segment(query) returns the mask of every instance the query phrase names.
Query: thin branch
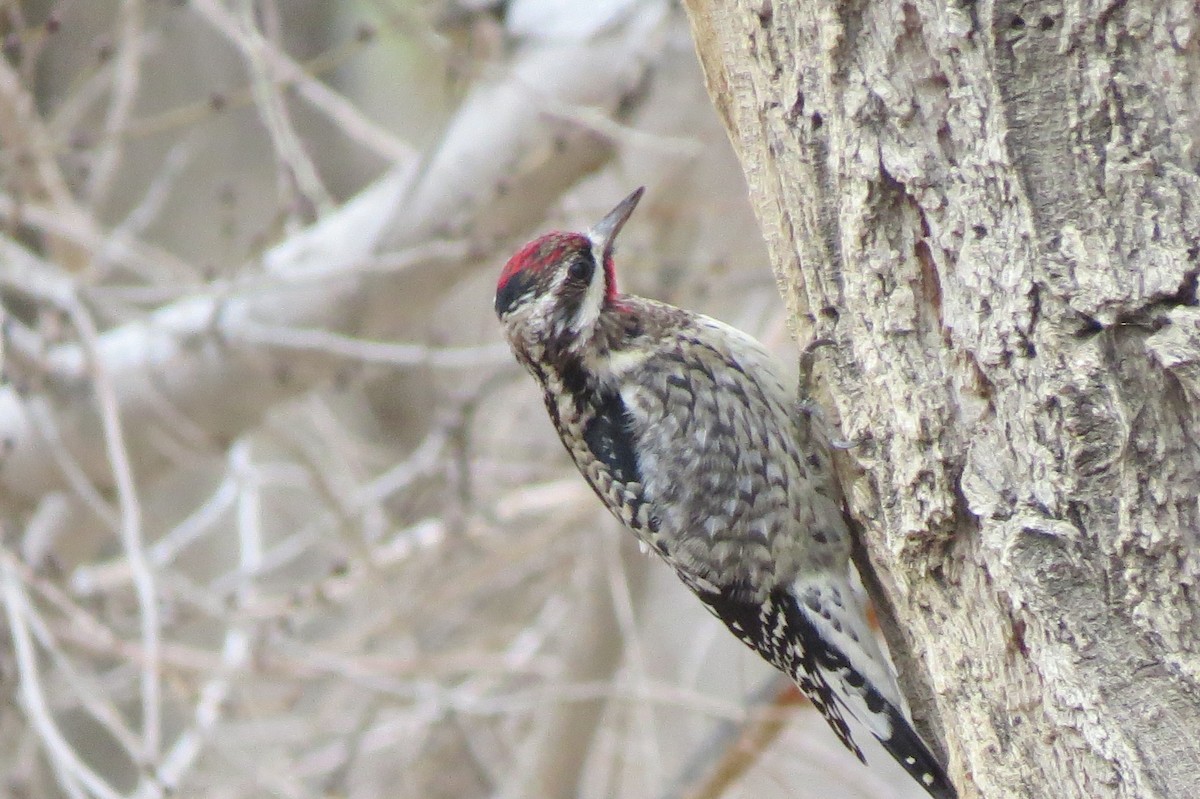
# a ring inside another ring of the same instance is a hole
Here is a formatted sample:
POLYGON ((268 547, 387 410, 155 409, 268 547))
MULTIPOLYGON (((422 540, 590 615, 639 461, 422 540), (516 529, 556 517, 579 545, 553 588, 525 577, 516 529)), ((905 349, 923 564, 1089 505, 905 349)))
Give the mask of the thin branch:
POLYGON ((27 400, 23 410, 39 441, 51 458, 67 488, 108 528, 114 531, 119 530, 121 522, 119 515, 92 482, 87 471, 72 454, 65 445, 57 423, 57 418, 45 397, 35 396, 27 400))
MULTIPOLYGON (((281 166, 281 178, 280 195, 286 209, 294 207, 292 192, 297 191, 314 210, 317 218, 333 210, 334 203, 321 181, 315 165, 309 157, 293 126, 282 96, 276 88, 264 53, 271 45, 261 34, 256 27, 254 0, 240 0, 240 12, 236 17, 237 33, 229 36, 230 41, 241 51, 251 77, 251 89, 260 117, 272 140, 273 151, 281 166)), ((206 16, 210 19, 219 16, 225 20, 211 0, 199 0, 198 6, 208 5, 206 16)))
POLYGON ((119 403, 105 364, 98 354, 96 343, 99 335, 91 316, 81 303, 72 300, 65 309, 79 334, 79 340, 88 356, 105 445, 115 486, 120 520, 119 529, 130 567, 139 609, 142 641, 146 651, 146 661, 142 666, 141 683, 143 755, 145 763, 157 763, 161 745, 161 725, 160 620, 154 577, 145 554, 142 525, 142 513, 121 419, 119 403))
POLYGON ((166 203, 175 184, 190 162, 194 151, 195 137, 187 137, 173 144, 163 160, 161 167, 156 170, 154 178, 144 192, 142 198, 126 215, 123 221, 114 228, 113 235, 118 240, 131 240, 145 232, 158 217, 166 203))
POLYGON ((664 799, 719 799, 755 765, 786 726, 796 707, 806 700, 791 681, 781 675, 775 675, 770 678, 760 691, 760 701, 755 710, 751 710, 741 724, 726 723, 720 726, 708 741, 699 749, 676 786, 664 794, 664 799))
POLYGON ((142 756, 142 743, 125 722, 121 714, 107 696, 96 678, 79 672, 58 645, 57 639, 37 612, 27 604, 27 621, 34 636, 43 649, 48 652, 56 668, 78 703, 121 746, 132 762, 136 763, 142 756))
POLYGON ((328 116, 344 134, 352 140, 397 165, 412 164, 417 154, 414 148, 372 122, 350 102, 313 77, 306 68, 266 41, 255 31, 250 35, 256 40, 252 43, 246 40, 247 34, 232 13, 213 0, 194 0, 191 6, 201 17, 245 54, 251 46, 257 50, 255 55, 265 76, 276 86, 288 85, 294 88, 297 94, 315 109, 328 116))
MULTIPOLYGON (((9 225, 24 225, 77 247, 89 258, 125 265, 139 274, 152 272, 156 267, 161 275, 170 275, 182 280, 191 280, 200 272, 195 267, 168 251, 132 237, 105 232, 97 228, 93 220, 82 213, 63 213, 53 206, 0 193, 0 220, 9 225)), ((57 263, 69 266, 75 261, 55 259, 57 263)))
MULTIPOLYGON (((41 681, 37 659, 27 620, 31 610, 16 570, 13 566, 13 556, 5 549, 0 549, 0 593, 2 593, 17 666, 19 694, 21 705, 49 759, 56 765, 55 774, 65 776, 69 784, 77 782, 98 799, 123 799, 120 794, 81 760, 73 746, 63 735, 49 708, 41 681)), ((79 791, 63 785, 73 795, 79 795, 79 791)))
MULTIPOLYGON (((116 491, 118 510, 117 527, 126 551, 139 608, 142 638, 147 655, 141 676, 143 763, 157 762, 161 741, 161 678, 158 661, 160 626, 154 579, 146 560, 142 538, 142 513, 121 421, 119 404, 109 373, 97 350, 98 332, 90 314, 74 294, 70 283, 49 281, 42 288, 38 298, 51 303, 67 314, 76 330, 92 378, 91 383, 98 408, 104 446, 116 491)), ((106 507, 83 474, 78 474, 75 481, 79 494, 98 508, 106 507)), ((72 459, 64 453, 62 464, 69 474, 76 472, 72 459)), ((47 412, 42 420, 44 431, 56 430, 47 412)), ((43 276, 50 276, 53 272, 46 270, 43 276)))
MULTIPOLYGON (((605 562, 614 614, 624 639, 625 671, 630 672, 636 688, 640 689, 649 679, 634 610, 634 591, 627 566, 628 558, 622 557, 624 548, 630 545, 626 539, 607 536, 603 548, 605 562)), ((647 785, 658 786, 662 783, 662 753, 657 745, 655 717, 651 703, 634 706, 635 726, 643 750, 641 759, 647 770, 647 785)), ((644 575, 646 563, 637 561, 635 568, 644 575)), ((644 557, 640 551, 635 556, 644 561, 644 557)))
POLYGON ((140 65, 143 53, 144 0, 122 0, 118 16, 119 35, 115 47, 116 58, 112 73, 113 81, 111 97, 104 123, 100 147, 92 163, 85 194, 93 209, 100 206, 109 190, 120 163, 123 128, 128 120, 137 96, 142 71, 140 65))
MULTIPOLYGON (((231 690, 233 676, 251 660, 251 631, 246 621, 232 623, 226 630, 221 652, 221 666, 204 685, 194 710, 192 724, 179 734, 158 768, 155 781, 146 783, 137 795, 140 799, 159 799, 166 793, 175 793, 185 775, 195 762, 220 719, 221 709, 231 690)), ((229 454, 230 470, 237 482, 238 493, 236 507, 239 552, 238 571, 241 577, 237 600, 240 606, 251 604, 255 596, 254 581, 262 566, 263 546, 260 487, 251 458, 249 446, 245 441, 234 444, 229 454)))
POLYGON ((0 138, 9 159, 22 152, 29 161, 31 174, 35 181, 32 194, 36 199, 48 199, 57 214, 74 217, 81 215, 49 144, 52 140, 38 114, 36 101, 26 90, 19 75, 6 57, 0 60, 0 138))
POLYGON ((507 344, 501 343, 486 345, 458 347, 438 347, 419 344, 372 341, 325 330, 296 328, 260 324, 249 320, 242 320, 226 328, 230 337, 248 343, 321 353, 368 363, 384 364, 395 367, 416 366, 429 366, 451 369, 468 369, 509 363, 511 355, 507 344))
MULTIPOLYGON (((147 548, 146 552, 148 561, 154 569, 159 570, 170 566, 177 556, 192 544, 196 542, 234 506, 237 495, 237 481, 230 475, 221 482, 209 498, 147 548)), ((70 578, 71 590, 78 595, 85 596, 107 593, 119 586, 127 583, 131 577, 131 570, 128 558, 123 556, 106 562, 81 565, 72 572, 70 578)))

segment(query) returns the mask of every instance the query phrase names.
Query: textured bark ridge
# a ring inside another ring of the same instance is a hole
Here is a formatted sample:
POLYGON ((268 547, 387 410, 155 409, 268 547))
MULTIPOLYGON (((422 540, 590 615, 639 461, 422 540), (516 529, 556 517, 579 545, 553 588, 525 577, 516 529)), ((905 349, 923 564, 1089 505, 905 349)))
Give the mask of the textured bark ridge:
POLYGON ((965 796, 993 797, 1192 797, 1200 785, 1200 604, 1195 593, 1200 560, 1200 315, 1196 297, 1200 260, 1200 21, 1194 2, 1058 3, 687 1, 711 93, 744 165, 776 271, 802 335, 828 336, 826 387, 861 472, 848 479, 847 496, 904 637, 898 658, 918 718, 940 733, 965 796))

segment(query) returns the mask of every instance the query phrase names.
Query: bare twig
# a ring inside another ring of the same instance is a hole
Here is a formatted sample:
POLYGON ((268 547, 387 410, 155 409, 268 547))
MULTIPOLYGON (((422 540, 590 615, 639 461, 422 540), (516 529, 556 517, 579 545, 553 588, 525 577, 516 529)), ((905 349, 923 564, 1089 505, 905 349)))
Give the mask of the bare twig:
POLYGON ((249 321, 242 321, 229 330, 230 336, 246 342, 274 347, 311 351, 364 362, 382 364, 398 367, 425 365, 449 369, 469 369, 508 363, 511 357, 508 346, 503 343, 463 347, 435 347, 419 344, 371 341, 323 330, 293 328, 265 325, 249 321))
MULTIPOLYGON (((143 746, 137 735, 129 727, 96 678, 79 672, 61 649, 59 642, 33 607, 27 604, 26 618, 34 637, 43 650, 49 654, 58 674, 72 690, 73 697, 122 748, 131 761, 136 763, 141 759, 143 746)), ((56 703, 63 703, 65 697, 56 697, 56 703)))
MULTIPOLYGON (((151 763, 157 760, 161 739, 161 694, 158 658, 160 628, 157 599, 153 575, 146 560, 142 538, 142 513, 121 421, 119 403, 105 364, 97 353, 98 332, 89 312, 78 300, 67 283, 48 281, 37 296, 67 314, 76 330, 87 361, 98 408, 104 445, 116 493, 118 512, 117 524, 130 566, 139 606, 143 643, 147 653, 141 676, 143 762, 151 763)), ((75 481, 78 492, 106 518, 105 506, 83 474, 78 474, 75 481)), ((72 459, 64 453, 61 464, 69 474, 77 472, 72 459)), ((54 430, 49 414, 45 414, 43 430, 54 430)))
POLYGON ((58 213, 70 217, 77 217, 81 215, 57 162, 50 144, 52 140, 46 131, 43 122, 37 113, 35 100, 25 89, 17 72, 7 59, 0 59, 0 139, 9 158, 23 151, 30 164, 30 172, 35 184, 33 194, 35 198, 47 198, 58 213))
MULTIPOLYGON (((237 494, 237 482, 230 476, 221 482, 211 496, 183 520, 147 548, 146 555, 152 567, 159 570, 169 566, 182 551, 197 541, 233 507, 237 494)), ((128 558, 123 556, 110 561, 83 565, 73 571, 70 580, 71 589, 78 595, 86 596, 108 592, 128 582, 132 575, 128 558)))
POLYGON ((99 799, 123 799, 121 795, 83 761, 72 745, 63 735, 48 706, 28 622, 31 609, 9 553, 5 549, 0 560, 0 593, 2 593, 12 642, 16 658, 21 706, 36 731, 47 756, 56 766, 54 773, 60 784, 71 796, 81 796, 80 787, 99 799))
MULTIPOLYGON (((236 17, 237 33, 228 37, 241 51, 249 69, 253 96, 261 118, 272 140, 274 152, 281 165, 281 197, 284 209, 296 206, 291 197, 294 188, 312 206, 317 217, 322 216, 332 210, 334 204, 293 126, 282 96, 276 89, 264 54, 270 45, 257 29, 254 0, 242 0, 239 13, 236 17)), ((222 22, 227 22, 222 13, 224 8, 207 0, 201 0, 199 6, 209 5, 206 11, 209 19, 220 18, 222 22)))
POLYGON ((175 143, 167 153, 153 180, 144 193, 142 198, 129 212, 121 223, 114 228, 113 235, 118 240, 130 240, 142 235, 159 215, 178 179, 191 160, 195 142, 194 137, 187 137, 175 143))
POLYGON ((162 713, 159 656, 160 628, 158 604, 153 573, 145 555, 142 526, 142 513, 122 425, 117 396, 103 362, 98 355, 96 345, 98 333, 90 315, 80 302, 72 301, 65 309, 79 334, 80 341, 89 358, 105 444, 115 485, 120 521, 119 530, 130 566, 140 614, 142 640, 147 656, 142 669, 141 681, 143 756, 145 764, 158 761, 161 742, 162 713))
POLYGON ((245 31, 234 15, 214 0, 196 0, 191 4, 203 19, 228 38, 233 45, 245 53, 253 47, 256 51, 254 57, 267 78, 275 85, 288 85, 294 87, 298 95, 319 111, 327 115, 349 138, 396 164, 410 164, 417 155, 414 149, 371 121, 343 97, 312 77, 306 69, 256 34, 245 31))
POLYGON ((119 35, 115 48, 116 57, 112 72, 113 82, 110 100, 104 124, 100 146, 91 166, 85 196, 94 208, 101 205, 110 188, 120 162, 123 129, 131 113, 140 84, 145 0, 122 0, 118 16, 119 35))
MULTIPOLYGON (((158 799, 166 792, 174 793, 197 758, 220 718, 221 710, 231 690, 233 676, 249 662, 251 651, 251 630, 247 622, 234 622, 226 629, 221 650, 221 665, 204 684, 193 712, 193 723, 181 732, 164 756, 153 782, 148 782, 138 796, 148 799, 158 799)), ((246 442, 239 442, 230 451, 231 471, 239 483, 236 511, 239 548, 238 571, 241 577, 237 600, 240 605, 252 604, 255 596, 254 581, 262 564, 263 550, 260 491, 246 442)))
MULTIPOLYGON (((166 250, 128 236, 101 231, 91 219, 82 213, 61 213, 56 207, 38 202, 31 202, 0 193, 0 220, 10 225, 22 224, 52 236, 78 248, 91 258, 127 265, 136 273, 150 273, 156 268, 163 274, 189 279, 199 273, 193 266, 166 250)), ((55 259, 60 265, 69 266, 75 262, 55 259)))
POLYGON ((698 752, 677 785, 664 795, 664 799, 719 799, 758 762, 764 752, 782 731, 797 705, 805 701, 791 681, 780 675, 771 678, 760 692, 763 703, 747 717, 743 723, 722 725, 711 738, 698 752))

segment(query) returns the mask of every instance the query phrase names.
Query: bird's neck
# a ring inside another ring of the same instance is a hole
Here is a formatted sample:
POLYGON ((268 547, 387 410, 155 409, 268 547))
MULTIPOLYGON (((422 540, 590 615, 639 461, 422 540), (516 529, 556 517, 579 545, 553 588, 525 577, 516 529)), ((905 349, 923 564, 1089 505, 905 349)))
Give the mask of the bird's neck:
POLYGON ((613 382, 620 370, 620 364, 637 350, 636 341, 643 332, 643 325, 633 305, 621 294, 607 303, 593 324, 581 331, 569 331, 540 340, 526 342, 526 353, 522 360, 541 363, 560 375, 569 376, 576 389, 599 389, 613 382))

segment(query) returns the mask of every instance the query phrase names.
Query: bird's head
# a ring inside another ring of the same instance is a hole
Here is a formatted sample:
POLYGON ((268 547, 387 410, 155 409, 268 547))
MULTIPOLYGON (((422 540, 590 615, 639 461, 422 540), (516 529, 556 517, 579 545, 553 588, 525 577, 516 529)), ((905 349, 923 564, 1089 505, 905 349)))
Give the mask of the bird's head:
POLYGON ((613 251, 615 238, 639 201, 644 189, 639 187, 585 233, 551 232, 531 241, 510 258, 500 275, 495 298, 495 310, 512 342, 547 344, 556 340, 564 344, 588 340, 601 313, 616 301, 617 292, 613 263, 613 251))

